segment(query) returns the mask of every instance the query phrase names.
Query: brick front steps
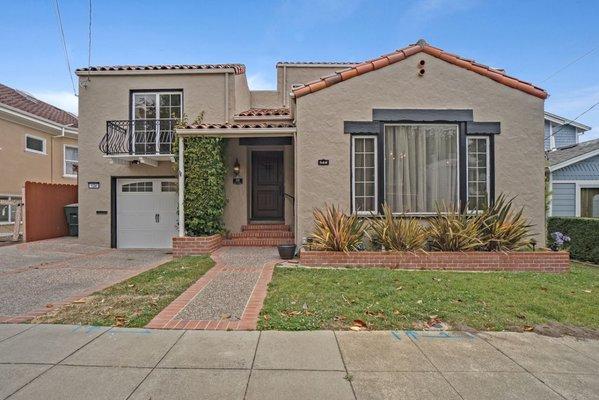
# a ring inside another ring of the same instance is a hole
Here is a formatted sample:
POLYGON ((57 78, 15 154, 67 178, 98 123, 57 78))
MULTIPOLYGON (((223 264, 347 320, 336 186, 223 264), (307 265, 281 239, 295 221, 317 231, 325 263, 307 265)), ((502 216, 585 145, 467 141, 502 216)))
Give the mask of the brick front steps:
POLYGON ((311 251, 302 250, 300 254, 300 264, 307 266, 340 266, 400 269, 429 270, 480 271, 523 271, 560 273, 569 271, 570 263, 568 252, 537 251, 533 252, 387 252, 366 251, 345 253, 341 252, 311 251))
POLYGON ((231 237, 223 240, 223 246, 276 246, 284 244, 294 244, 294 236, 288 225, 276 224, 252 224, 242 226, 242 232, 236 233, 232 233, 231 237))

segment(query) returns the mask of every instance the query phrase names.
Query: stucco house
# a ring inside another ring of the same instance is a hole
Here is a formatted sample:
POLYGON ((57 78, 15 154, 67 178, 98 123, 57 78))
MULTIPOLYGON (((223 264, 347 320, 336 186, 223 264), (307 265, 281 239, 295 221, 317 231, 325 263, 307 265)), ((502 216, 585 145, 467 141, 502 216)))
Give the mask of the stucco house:
POLYGON ((544 172, 543 131, 545 91, 494 68, 449 53, 421 41, 372 60, 356 63, 306 62, 278 62, 276 91, 250 91, 243 64, 90 67, 77 70, 80 83, 80 238, 86 242, 115 247, 171 247, 171 237, 185 235, 180 197, 177 192, 183 177, 172 153, 172 141, 194 136, 219 136, 227 139, 226 158, 227 166, 225 224, 231 235, 224 244, 267 245, 291 242, 302 243, 313 228, 312 210, 329 202, 358 213, 378 212, 385 201, 397 212, 425 217, 434 213, 436 203, 465 207, 474 212, 501 193, 517 197, 516 204, 524 206, 540 244, 544 243, 544 172), (175 130, 173 120, 185 114, 192 118, 204 111, 203 123, 175 130))
MULTIPOLYGON (((23 184, 26 180, 50 183, 77 183, 78 148, 78 121, 75 115, 44 102, 25 92, 0 84, 0 167, 2 172, 0 182, 0 200, 21 200, 23 184)), ((11 205, 0 205, 0 236, 12 232, 14 224, 15 208, 11 205)))
POLYGON ((599 217, 599 139, 584 141, 580 141, 580 136, 592 128, 589 126, 546 112, 545 117, 545 147, 549 170, 550 194, 549 216, 577 217, 599 217))

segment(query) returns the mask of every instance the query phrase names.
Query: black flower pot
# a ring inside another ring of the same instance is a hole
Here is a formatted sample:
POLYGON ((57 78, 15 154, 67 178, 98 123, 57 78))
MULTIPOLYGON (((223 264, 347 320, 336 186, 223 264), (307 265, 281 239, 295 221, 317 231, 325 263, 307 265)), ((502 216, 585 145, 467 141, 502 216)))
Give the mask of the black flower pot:
POLYGON ((289 244, 287 245, 280 245, 278 246, 278 250, 280 258, 286 260, 293 259, 295 254, 296 249, 296 245, 294 244, 289 244))

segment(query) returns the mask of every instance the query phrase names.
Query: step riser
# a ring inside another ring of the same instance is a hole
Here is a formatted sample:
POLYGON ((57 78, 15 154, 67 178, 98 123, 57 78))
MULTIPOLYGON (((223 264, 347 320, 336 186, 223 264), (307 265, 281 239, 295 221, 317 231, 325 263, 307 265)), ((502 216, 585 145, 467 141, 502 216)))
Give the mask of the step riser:
POLYGON ((266 230, 271 231, 290 231, 290 227, 287 225, 278 225, 280 224, 274 225, 257 224, 255 225, 246 225, 242 226, 242 231, 266 230))
POLYGON ((253 230, 249 231, 245 231, 240 233, 232 233, 231 236, 233 238, 293 238, 293 233, 290 231, 264 231, 253 230))
POLYGON ((223 246, 276 246, 286 244, 294 244, 294 239, 285 239, 269 238, 265 239, 255 238, 250 239, 246 238, 239 238, 235 239, 223 239, 223 246))

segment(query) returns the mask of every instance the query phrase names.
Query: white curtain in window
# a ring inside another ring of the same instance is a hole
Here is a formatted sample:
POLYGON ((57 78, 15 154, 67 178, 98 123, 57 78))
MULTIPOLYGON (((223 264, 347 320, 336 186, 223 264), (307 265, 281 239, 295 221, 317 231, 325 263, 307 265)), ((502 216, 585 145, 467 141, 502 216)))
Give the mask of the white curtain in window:
POLYGON ((385 127, 385 199, 394 212, 403 213, 411 212, 416 213, 435 212, 437 203, 441 207, 455 207, 458 202, 458 157, 457 152, 458 128, 454 125, 393 125, 385 127))

